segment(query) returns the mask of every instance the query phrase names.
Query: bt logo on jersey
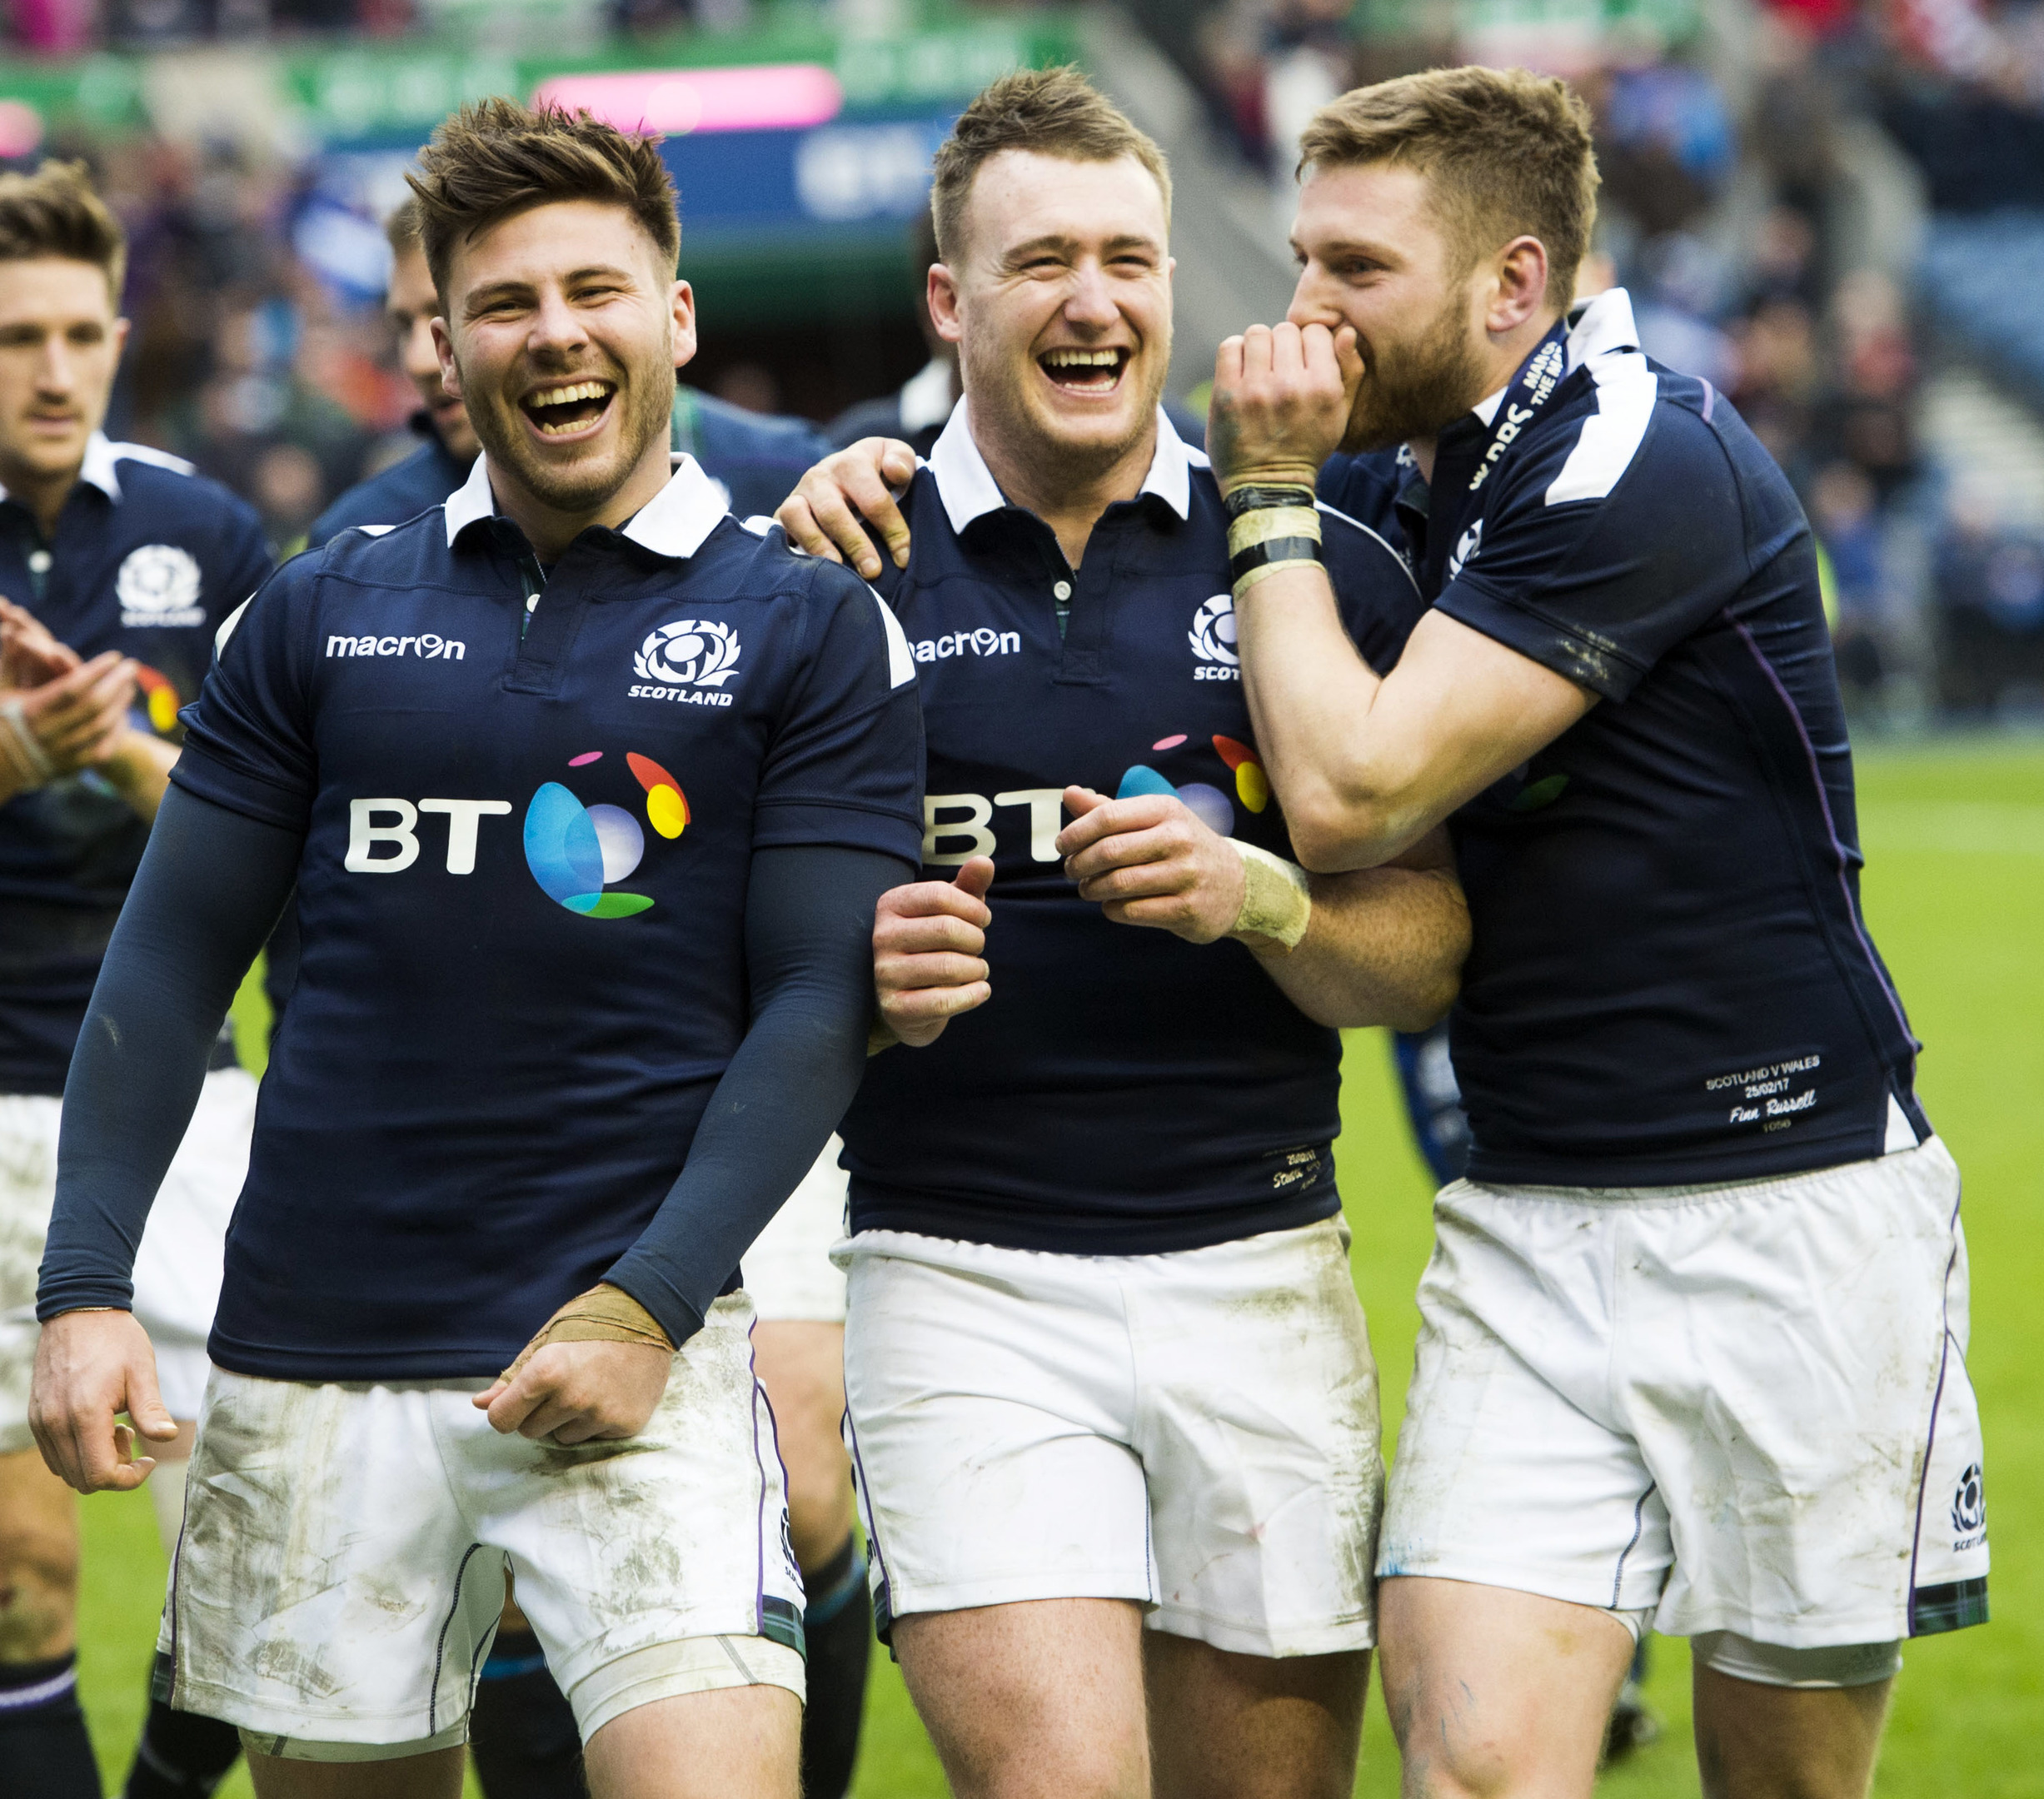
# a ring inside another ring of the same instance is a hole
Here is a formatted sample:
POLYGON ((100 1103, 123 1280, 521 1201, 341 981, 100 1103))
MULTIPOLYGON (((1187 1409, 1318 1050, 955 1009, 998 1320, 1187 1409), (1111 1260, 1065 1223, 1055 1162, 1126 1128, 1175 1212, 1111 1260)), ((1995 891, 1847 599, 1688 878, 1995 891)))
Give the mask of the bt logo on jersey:
MULTIPOLYGON (((586 804, 561 782, 542 782, 526 807, 521 841, 527 867, 545 896, 570 912, 601 919, 631 917, 656 904, 649 895, 606 890, 636 870, 646 853, 646 835, 631 811, 611 803, 586 804)), ((513 813, 512 802, 499 800, 381 797, 350 800, 349 840, 342 866, 349 873, 396 875, 411 868, 421 857, 420 821, 424 815, 440 815, 448 818, 445 872, 464 876, 475 873, 481 820, 513 813)), ((646 820, 659 837, 679 839, 693 815, 676 779, 661 765, 634 751, 623 760, 643 793, 646 820)), ((595 750, 568 759, 569 768, 584 768, 602 760, 606 752, 595 750)))

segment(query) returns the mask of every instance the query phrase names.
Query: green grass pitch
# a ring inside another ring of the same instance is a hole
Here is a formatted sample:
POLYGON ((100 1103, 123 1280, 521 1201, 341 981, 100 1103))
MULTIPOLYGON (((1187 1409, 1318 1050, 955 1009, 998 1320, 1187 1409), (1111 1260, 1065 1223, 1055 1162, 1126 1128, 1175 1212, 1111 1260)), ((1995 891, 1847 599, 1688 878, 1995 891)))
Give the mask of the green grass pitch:
MULTIPOLYGON (((1987 1627, 1925 1641, 1908 1649, 1876 1790, 1885 1799, 2023 1799, 2044 1794, 2037 1728, 2044 1707, 2044 1419, 2033 1396, 2044 1347, 2044 749, 1962 744, 1862 752, 1860 766, 1869 918, 1926 1045, 1920 1084, 1931 1114, 1964 1169, 1974 1297, 1972 1369, 1987 1413, 1994 1622, 1987 1627)), ((1416 1323, 1412 1295, 1429 1244, 1428 1184, 1406 1139, 1381 1036, 1359 1032, 1349 1044, 1340 1165, 1354 1240, 1354 1264, 1381 1368, 1387 1433, 1400 1418, 1416 1323)), ((109 1788, 123 1775, 138 1722, 164 1568, 146 1498, 102 1495, 86 1504, 81 1682, 109 1788)), ((858 1799, 939 1799, 946 1788, 893 1666, 875 1657, 858 1799)), ((1629 1799, 1695 1794, 1684 1643, 1658 1641, 1649 1697, 1668 1727, 1661 1742, 1605 1778, 1604 1791, 1629 1799)), ((1397 1793, 1397 1762, 1379 1701, 1373 1695, 1358 1794, 1383 1799, 1397 1793)), ((237 1771, 224 1793, 247 1796, 246 1772, 237 1771)))

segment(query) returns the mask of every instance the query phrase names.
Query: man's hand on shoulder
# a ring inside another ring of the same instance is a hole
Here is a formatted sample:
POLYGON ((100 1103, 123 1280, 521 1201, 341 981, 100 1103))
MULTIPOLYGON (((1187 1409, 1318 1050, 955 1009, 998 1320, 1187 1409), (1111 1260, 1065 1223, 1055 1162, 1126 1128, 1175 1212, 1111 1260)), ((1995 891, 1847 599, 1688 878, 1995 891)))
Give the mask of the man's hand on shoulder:
POLYGON ((155 1465, 153 1457, 135 1455, 137 1433, 152 1443, 169 1443, 177 1436, 177 1427, 160 1398, 153 1350, 145 1331, 128 1311, 95 1308, 62 1313, 43 1324, 35 1358, 29 1411, 32 1433, 49 1469, 77 1491, 130 1490, 142 1484, 155 1465), (117 1421, 125 1413, 132 1426, 117 1421))
POLYGON ((1242 910, 1247 881, 1243 860, 1229 840, 1213 830, 1174 795, 1146 795, 1111 800, 1089 789, 1068 787, 1063 802, 1075 819, 1055 840, 1068 877, 1076 883, 1081 898, 1100 904, 1112 922, 1164 929, 1195 944, 1207 944, 1233 933, 1242 910))
POLYGON ((935 1040, 952 1017, 976 1008, 991 997, 990 971, 983 954, 992 914, 984 898, 994 880, 995 865, 990 857, 974 857, 960 866, 954 882, 926 881, 895 887, 882 895, 876 909, 874 934, 875 977, 880 1018, 870 1049, 884 1048, 895 1042, 920 1048, 935 1040))
POLYGON ((551 1317, 492 1386, 473 1398, 476 1408, 486 1411, 493 1429, 566 1446, 632 1437, 646 1428, 664 1392, 676 1350, 660 1326, 629 1294, 606 1283, 566 1303, 551 1317))
POLYGON ((1225 493, 1246 484, 1314 486, 1322 464, 1341 447, 1365 371, 1353 326, 1332 332, 1324 325, 1296 326, 1286 321, 1274 327, 1255 326, 1219 346, 1209 420, 1208 446, 1215 478, 1225 493))
POLYGON ((813 466, 775 515, 793 545, 809 554, 850 564, 868 581, 879 578, 884 567, 866 528, 877 531, 897 567, 906 567, 910 551, 910 531, 894 496, 914 478, 916 464, 912 447, 897 440, 875 437, 860 440, 813 466))

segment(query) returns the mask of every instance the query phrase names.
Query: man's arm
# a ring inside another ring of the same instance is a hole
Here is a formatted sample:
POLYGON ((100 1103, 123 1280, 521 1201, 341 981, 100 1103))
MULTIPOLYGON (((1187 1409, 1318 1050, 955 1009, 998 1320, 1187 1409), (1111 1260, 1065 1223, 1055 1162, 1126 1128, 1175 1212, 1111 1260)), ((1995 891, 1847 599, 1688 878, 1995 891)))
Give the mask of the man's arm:
POLYGON ((125 1410, 147 1436, 163 1441, 169 1419, 159 1403, 148 1340, 130 1316, 132 1266, 154 1197, 188 1124, 221 1023, 240 980, 272 925, 297 875, 302 835, 249 818, 182 790, 167 796, 111 941, 71 1066, 64 1100, 57 1190, 41 1278, 37 1314, 44 1323, 31 1403, 31 1424, 49 1467, 81 1492, 137 1485, 150 1464, 131 1460, 114 1420, 125 1410))
POLYGON ((1069 878, 1114 922, 1162 929, 1201 944, 1232 936, 1245 944, 1286 995, 1314 1022, 1344 1029, 1382 1024, 1411 1031, 1433 1024, 1452 1003, 1470 939, 1468 919, 1444 833, 1436 831, 1393 866, 1331 876, 1308 875, 1268 857, 1259 877, 1254 856, 1214 831, 1176 798, 1151 795, 1112 801, 1076 787, 1066 790, 1065 806, 1079 816, 1057 839, 1069 878), (1261 902, 1251 883, 1261 880, 1289 883, 1303 894, 1277 889, 1280 906, 1261 902), (1289 911, 1300 933, 1288 946, 1279 911, 1289 911))
POLYGON ((874 996, 870 941, 876 902, 904 874, 900 860, 871 850, 815 845, 760 850, 751 860, 745 936, 755 1015, 699 1124, 684 1169, 644 1233, 597 1288, 561 1308, 501 1381, 475 1398, 496 1430, 567 1443, 631 1436, 644 1428, 665 1388, 672 1350, 695 1333, 741 1256, 810 1169, 850 1101, 864 1069, 874 996))
MULTIPOLYGON (((1381 680, 1363 660, 1344 630, 1324 569, 1294 562, 1237 587, 1234 609, 1245 691, 1273 785, 1283 799, 1294 845, 1309 868, 1327 872, 1381 865, 1418 841, 1460 805, 1551 742, 1588 712, 1598 695, 1514 650, 1437 611, 1415 626, 1396 668, 1381 680)), ((1340 444, 1362 369, 1353 330, 1285 325, 1229 339, 1219 351, 1210 441, 1216 476, 1225 493, 1253 486, 1311 486, 1319 467, 1340 444)))

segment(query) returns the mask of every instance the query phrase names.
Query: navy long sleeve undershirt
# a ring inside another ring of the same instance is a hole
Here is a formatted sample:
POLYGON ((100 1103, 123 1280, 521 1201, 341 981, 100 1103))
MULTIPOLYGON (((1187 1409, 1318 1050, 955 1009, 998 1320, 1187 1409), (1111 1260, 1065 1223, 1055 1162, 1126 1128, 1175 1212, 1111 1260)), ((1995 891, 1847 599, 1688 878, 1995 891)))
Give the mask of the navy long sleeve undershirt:
MULTIPOLYGON (((80 1308, 131 1306, 132 1264, 150 1207, 197 1104, 213 1039, 238 984, 292 892, 303 840, 298 834, 252 820, 173 786, 166 797, 104 962, 66 1085, 57 1192, 37 1298, 40 1319, 80 1308)), ((701 1119, 683 1170, 645 1231, 606 1276, 646 1306, 678 1345, 695 1331, 750 1244, 822 1149, 861 1078, 872 1000, 871 926, 879 895, 911 875, 898 859, 869 850, 810 845, 758 850, 750 861, 745 934, 754 1018, 701 1119)))

